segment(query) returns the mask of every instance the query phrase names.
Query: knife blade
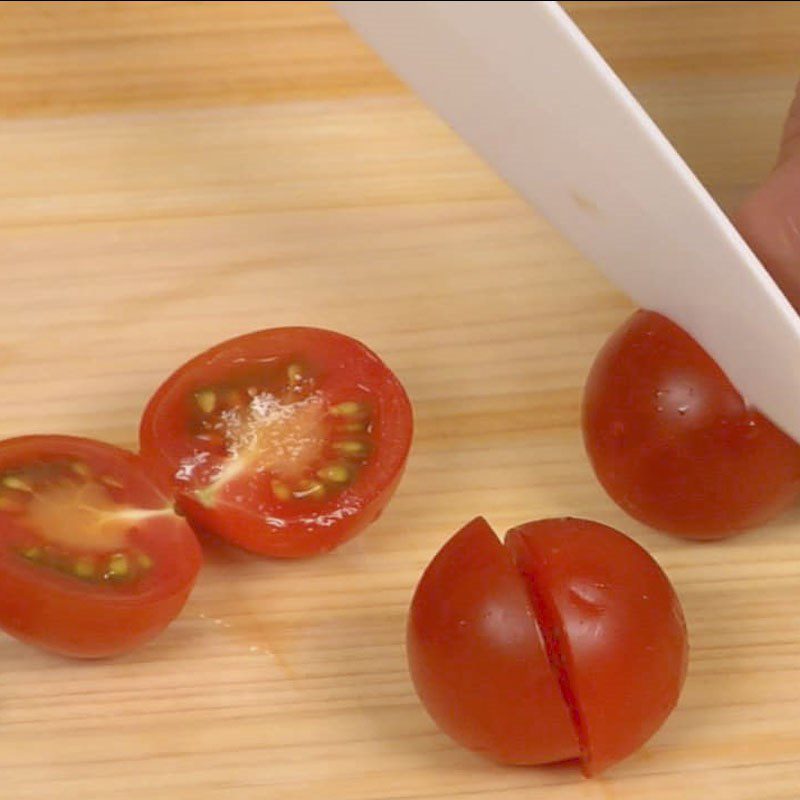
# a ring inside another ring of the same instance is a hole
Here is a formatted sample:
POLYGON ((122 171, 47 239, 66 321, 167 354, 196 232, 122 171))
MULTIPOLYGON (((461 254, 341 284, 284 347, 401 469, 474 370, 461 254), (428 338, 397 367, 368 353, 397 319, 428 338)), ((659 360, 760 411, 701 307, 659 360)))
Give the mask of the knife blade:
POLYGON ((688 331, 714 358, 745 398, 796 440, 800 442, 800 318, 712 197, 614 72, 555 1, 421 2, 347 0, 333 4, 346 21, 381 55, 386 64, 459 134, 482 158, 639 306, 660 312, 688 331))

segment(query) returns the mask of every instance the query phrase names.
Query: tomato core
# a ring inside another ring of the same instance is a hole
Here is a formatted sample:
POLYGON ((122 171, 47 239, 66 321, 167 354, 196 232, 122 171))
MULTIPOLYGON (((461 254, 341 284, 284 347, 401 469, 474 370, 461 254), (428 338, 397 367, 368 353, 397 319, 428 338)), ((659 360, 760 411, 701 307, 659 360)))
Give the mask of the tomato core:
POLYGON ((222 382, 204 386, 191 394, 192 411, 187 417, 187 431, 196 445, 194 451, 181 459, 176 472, 176 480, 194 482, 199 479, 203 486, 194 492, 203 505, 212 506, 222 488, 245 475, 261 475, 275 501, 319 501, 335 496, 355 480, 361 467, 368 462, 372 448, 370 407, 353 398, 332 404, 319 389, 313 372, 300 362, 271 363, 261 375, 249 369, 222 382))
POLYGON ((138 521, 155 516, 172 513, 172 509, 140 509, 118 502, 111 493, 124 488, 124 484, 113 476, 93 473, 87 465, 78 461, 33 461, 0 477, 0 514, 6 515, 5 526, 10 532, 7 546, 34 569, 49 569, 78 580, 117 587, 137 581, 151 570, 153 563, 151 556, 129 543, 129 535, 138 521))

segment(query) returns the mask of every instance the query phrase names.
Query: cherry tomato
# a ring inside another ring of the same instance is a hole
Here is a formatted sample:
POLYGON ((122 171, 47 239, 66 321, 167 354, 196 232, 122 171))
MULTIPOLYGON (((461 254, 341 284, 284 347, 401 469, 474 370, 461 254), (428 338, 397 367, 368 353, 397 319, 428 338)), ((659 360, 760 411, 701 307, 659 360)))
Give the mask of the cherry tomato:
POLYGON ((15 637, 68 656, 105 657, 125 652, 153 638, 180 612, 191 590, 201 564, 200 547, 193 532, 151 480, 142 462, 133 454, 96 441, 66 436, 30 436, 0 441, 0 626, 15 637))
POLYGON ((579 758, 586 775, 594 775, 638 749, 661 725, 676 704, 685 678, 688 654, 687 635, 680 604, 665 574, 643 548, 621 533, 598 523, 575 519, 556 519, 527 523, 508 532, 504 547, 483 518, 470 522, 445 544, 421 577, 412 601, 408 624, 407 647, 411 675, 420 698, 439 727, 459 743, 503 763, 536 764, 579 758))
POLYGON ((800 493, 800 447, 744 401, 714 361, 685 331, 655 312, 638 311, 609 340, 597 356, 586 384, 583 407, 584 442, 599 480, 613 500, 633 517, 655 528, 696 539, 719 538, 765 521, 792 505, 800 493))
POLYGON ((393 493, 402 475, 412 437, 412 415, 409 400, 399 381, 375 354, 353 339, 336 333, 312 328, 278 328, 249 334, 219 344, 180 367, 157 391, 145 410, 140 430, 141 452, 166 490, 176 494, 178 506, 196 528, 212 532, 250 551, 276 557, 299 557, 327 551, 355 535, 379 515, 393 493))
POLYGON ((679 601, 666 575, 648 553, 631 539, 610 527, 577 518, 532 522, 510 530, 505 539, 518 569, 525 577, 566 697, 575 719, 585 772, 594 774, 634 752, 659 729, 676 704, 686 675, 688 652, 686 627, 679 601))

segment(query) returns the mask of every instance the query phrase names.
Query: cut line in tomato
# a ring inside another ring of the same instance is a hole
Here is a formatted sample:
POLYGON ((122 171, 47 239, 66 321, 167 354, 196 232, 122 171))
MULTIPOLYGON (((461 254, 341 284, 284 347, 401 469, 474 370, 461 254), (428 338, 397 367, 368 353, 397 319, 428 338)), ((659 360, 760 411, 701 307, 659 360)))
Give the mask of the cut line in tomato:
POLYGON ((618 531, 590 521, 566 518, 527 523, 508 532, 504 547, 484 520, 479 518, 466 525, 445 544, 422 575, 410 607, 407 641, 410 672, 420 698, 441 729, 461 744, 501 762, 534 765, 579 757, 584 773, 594 775, 634 752, 659 728, 677 703, 686 673, 688 650, 686 629, 680 604, 667 577, 645 550, 618 531))
POLYGON ((0 615, 0 626, 16 637, 66 655, 85 657, 114 656, 140 645, 159 633, 179 612, 188 597, 201 564, 200 548, 192 531, 148 475, 143 463, 131 453, 96 441, 66 436, 30 436, 0 441, 0 615))
POLYGON ((151 465, 165 491, 175 492, 180 509, 192 524, 253 552, 279 557, 299 557, 329 550, 355 535, 378 516, 399 482, 410 447, 412 426, 411 406, 401 384, 380 359, 360 343, 338 333, 310 328, 280 328, 257 332, 224 342, 190 360, 165 381, 147 405, 140 429, 141 456, 151 465))

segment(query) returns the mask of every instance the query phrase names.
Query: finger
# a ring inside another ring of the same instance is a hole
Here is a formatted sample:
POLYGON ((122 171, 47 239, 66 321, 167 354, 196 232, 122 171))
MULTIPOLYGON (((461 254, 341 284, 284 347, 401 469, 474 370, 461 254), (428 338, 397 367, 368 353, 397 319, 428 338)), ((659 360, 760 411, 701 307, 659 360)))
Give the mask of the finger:
POLYGON ((778 161, 778 166, 792 158, 800 155, 800 81, 796 88, 795 93, 784 127, 778 161))
POLYGON ((761 186, 750 195, 734 215, 734 222, 742 235, 773 277, 795 308, 800 311, 800 83, 785 124, 777 166, 761 186))

